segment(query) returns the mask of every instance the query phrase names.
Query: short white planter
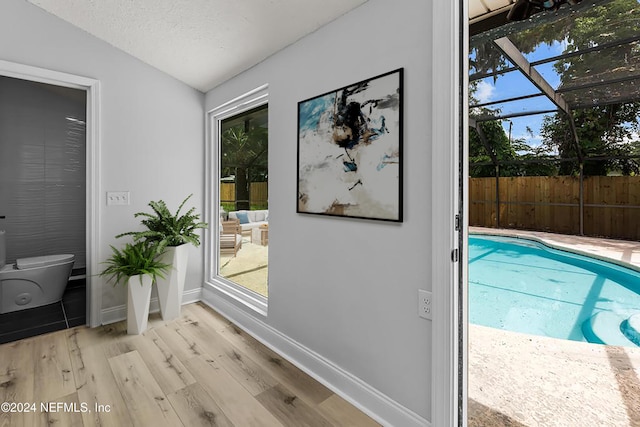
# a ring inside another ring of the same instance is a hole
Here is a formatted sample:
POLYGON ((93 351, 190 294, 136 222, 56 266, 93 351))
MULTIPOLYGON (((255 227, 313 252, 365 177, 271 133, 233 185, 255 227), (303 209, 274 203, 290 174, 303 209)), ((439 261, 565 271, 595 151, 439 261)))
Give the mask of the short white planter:
POLYGON ((165 278, 157 277, 157 287, 160 310, 162 319, 166 321, 175 319, 179 317, 181 312, 181 307, 187 269, 189 244, 183 244, 179 246, 167 247, 162 255, 160 261, 171 266, 169 270, 164 274, 165 278))
POLYGON ((147 329, 152 285, 153 281, 152 277, 148 275, 138 275, 129 277, 127 285, 128 289, 127 312, 127 334, 140 334, 147 329))

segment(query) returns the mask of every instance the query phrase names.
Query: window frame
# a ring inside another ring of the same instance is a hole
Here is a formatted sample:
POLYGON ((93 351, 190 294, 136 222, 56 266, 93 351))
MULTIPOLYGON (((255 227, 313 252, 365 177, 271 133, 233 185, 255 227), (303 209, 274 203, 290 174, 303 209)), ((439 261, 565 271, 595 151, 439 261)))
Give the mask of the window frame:
POLYGON ((218 246, 220 229, 220 223, 218 219, 220 215, 220 198, 219 183, 221 164, 221 125, 222 121, 238 115, 249 110, 268 104, 268 85, 265 84, 218 106, 208 111, 206 115, 207 130, 205 187, 206 191, 206 216, 210 227, 206 230, 205 241, 205 284, 210 286, 219 292, 241 303, 266 318, 268 310, 268 298, 219 275, 219 250, 218 246))

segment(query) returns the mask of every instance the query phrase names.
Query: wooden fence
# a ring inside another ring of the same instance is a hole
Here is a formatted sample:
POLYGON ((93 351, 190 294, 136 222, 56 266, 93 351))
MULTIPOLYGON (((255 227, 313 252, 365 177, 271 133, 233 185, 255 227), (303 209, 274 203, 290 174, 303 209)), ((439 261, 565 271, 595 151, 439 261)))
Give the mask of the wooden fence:
MULTIPOLYGON (((268 201, 268 182, 252 182, 250 185, 250 202, 252 205, 259 204, 266 204, 268 201)), ((220 202, 235 202, 235 183, 220 183, 220 202)))
MULTIPOLYGON (((470 178, 469 183, 469 224, 473 226, 510 228, 543 231, 566 234, 580 234, 581 205, 580 200, 580 181, 578 177, 563 176, 543 177, 534 177, 470 178), (499 198, 495 197, 499 187, 499 198)), ((582 218, 584 235, 631 240, 640 240, 640 176, 595 176, 584 178, 583 188, 582 218)))

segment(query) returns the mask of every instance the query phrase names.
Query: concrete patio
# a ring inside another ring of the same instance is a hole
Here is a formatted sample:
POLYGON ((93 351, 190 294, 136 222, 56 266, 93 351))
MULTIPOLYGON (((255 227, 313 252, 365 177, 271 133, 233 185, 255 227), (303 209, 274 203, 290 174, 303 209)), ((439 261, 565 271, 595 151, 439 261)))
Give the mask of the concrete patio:
POLYGON ((258 242, 252 243, 250 235, 243 235, 243 241, 242 246, 235 257, 231 254, 223 254, 220 258, 220 275, 238 284, 266 297, 268 294, 267 284, 268 276, 268 246, 262 246, 258 242))

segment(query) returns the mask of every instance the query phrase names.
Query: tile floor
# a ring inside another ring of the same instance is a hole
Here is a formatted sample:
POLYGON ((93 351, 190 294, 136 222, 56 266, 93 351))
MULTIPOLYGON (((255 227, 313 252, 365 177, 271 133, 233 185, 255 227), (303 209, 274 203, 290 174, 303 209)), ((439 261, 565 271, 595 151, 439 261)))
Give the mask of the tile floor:
POLYGON ((0 314, 0 344, 9 342, 85 324, 86 320, 86 280, 83 275, 68 282, 62 301, 44 306, 4 314, 0 314))

